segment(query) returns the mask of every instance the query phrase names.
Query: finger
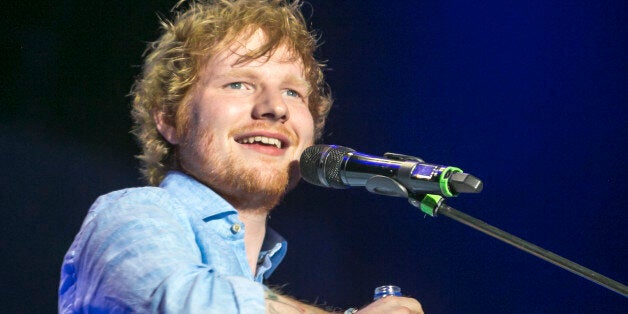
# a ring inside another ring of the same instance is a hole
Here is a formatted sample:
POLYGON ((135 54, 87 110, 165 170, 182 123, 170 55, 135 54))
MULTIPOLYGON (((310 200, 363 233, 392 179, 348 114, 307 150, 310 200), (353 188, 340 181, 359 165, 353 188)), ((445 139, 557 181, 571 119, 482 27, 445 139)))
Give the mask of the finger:
POLYGON ((405 308, 409 310, 409 313, 423 314, 424 312, 422 306, 418 300, 408 297, 404 297, 391 296, 384 298, 380 299, 383 303, 393 307, 396 306, 405 308))

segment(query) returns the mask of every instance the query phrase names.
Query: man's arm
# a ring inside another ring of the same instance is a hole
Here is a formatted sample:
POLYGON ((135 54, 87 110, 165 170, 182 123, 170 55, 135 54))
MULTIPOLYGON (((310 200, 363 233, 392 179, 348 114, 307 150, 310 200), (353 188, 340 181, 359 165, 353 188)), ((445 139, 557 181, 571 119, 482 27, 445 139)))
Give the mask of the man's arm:
POLYGON ((296 300, 292 298, 280 294, 276 292, 271 289, 266 289, 265 293, 266 307, 266 314, 287 314, 291 313, 320 314, 327 314, 332 312, 327 311, 312 305, 307 304, 296 300))
MULTIPOLYGON (((310 305, 304 303, 289 297, 280 294, 267 288, 266 293, 266 314, 287 314, 291 313, 318 314, 327 314, 336 313, 340 314, 344 311, 329 311, 310 305)), ((366 314, 370 313, 374 314, 389 313, 423 314, 422 306, 416 299, 405 297, 396 297, 392 296, 379 299, 360 310, 354 313, 359 314, 366 314)))

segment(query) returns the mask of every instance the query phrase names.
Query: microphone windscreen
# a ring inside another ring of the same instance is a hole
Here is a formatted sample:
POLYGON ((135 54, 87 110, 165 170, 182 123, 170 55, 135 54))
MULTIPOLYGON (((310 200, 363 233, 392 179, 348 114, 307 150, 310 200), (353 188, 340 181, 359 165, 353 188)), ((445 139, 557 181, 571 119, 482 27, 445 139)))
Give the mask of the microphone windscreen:
POLYGON ((346 155, 354 150, 349 148, 340 146, 319 144, 307 148, 300 157, 300 166, 301 174, 304 180, 312 184, 326 187, 341 188, 348 188, 342 181, 341 176, 341 168, 343 159, 346 155))

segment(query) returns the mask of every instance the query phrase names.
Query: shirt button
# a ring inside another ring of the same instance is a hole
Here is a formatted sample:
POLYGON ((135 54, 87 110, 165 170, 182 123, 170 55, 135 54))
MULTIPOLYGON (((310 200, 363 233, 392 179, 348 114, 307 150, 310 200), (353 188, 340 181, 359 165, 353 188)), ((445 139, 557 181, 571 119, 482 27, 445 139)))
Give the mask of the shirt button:
POLYGON ((239 232, 241 229, 242 228, 240 224, 238 223, 231 225, 231 232, 235 234, 239 232))

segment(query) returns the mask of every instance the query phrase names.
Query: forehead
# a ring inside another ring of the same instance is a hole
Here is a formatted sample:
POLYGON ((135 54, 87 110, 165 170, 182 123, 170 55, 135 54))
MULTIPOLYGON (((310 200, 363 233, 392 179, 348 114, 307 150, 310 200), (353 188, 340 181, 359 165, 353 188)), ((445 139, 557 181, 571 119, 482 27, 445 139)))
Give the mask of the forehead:
POLYGON ((260 51, 268 41, 266 34, 259 28, 254 31, 250 32, 245 31, 236 36, 233 40, 226 44, 212 56, 207 60, 207 67, 212 68, 218 66, 237 67, 262 65, 268 62, 283 64, 288 64, 299 70, 300 76, 304 76, 304 66, 301 57, 291 49, 287 43, 281 43, 275 47, 270 51, 260 51))

